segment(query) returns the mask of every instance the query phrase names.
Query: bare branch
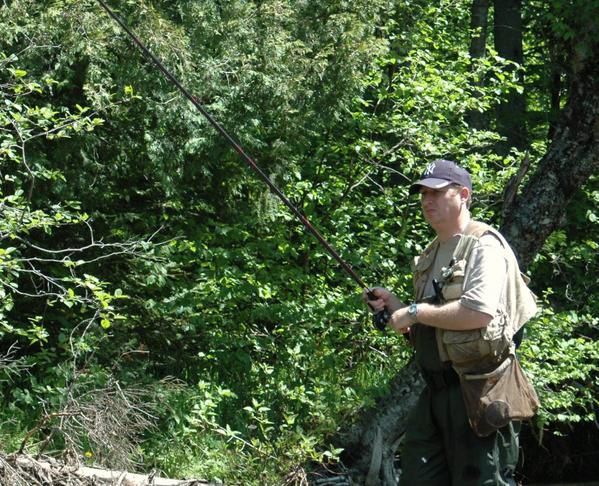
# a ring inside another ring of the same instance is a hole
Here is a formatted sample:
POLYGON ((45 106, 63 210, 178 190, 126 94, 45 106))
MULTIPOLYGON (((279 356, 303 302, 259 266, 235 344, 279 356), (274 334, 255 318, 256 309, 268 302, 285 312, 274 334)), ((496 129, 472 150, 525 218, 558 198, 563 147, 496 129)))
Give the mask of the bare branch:
POLYGON ((18 357, 17 354, 20 348, 18 347, 17 343, 12 343, 4 354, 0 355, 0 371, 4 372, 7 380, 11 382, 13 376, 17 377, 28 371, 30 367, 24 363, 22 358, 18 357))
MULTIPOLYGON (((53 255, 82 253, 92 249, 118 248, 120 250, 113 254, 129 253, 133 249, 147 245, 151 243, 155 246, 162 246, 178 239, 174 238, 157 243, 152 243, 152 241, 163 228, 163 225, 145 240, 135 240, 123 243, 103 243, 102 241, 96 242, 94 238, 93 231, 88 222, 84 221, 90 231, 90 243, 80 247, 72 247, 63 249, 53 250, 36 245, 17 235, 15 239, 23 243, 27 246, 40 252, 53 255)), ((46 259, 36 258, 30 258, 26 260, 33 261, 55 262, 63 263, 67 260, 46 259)))

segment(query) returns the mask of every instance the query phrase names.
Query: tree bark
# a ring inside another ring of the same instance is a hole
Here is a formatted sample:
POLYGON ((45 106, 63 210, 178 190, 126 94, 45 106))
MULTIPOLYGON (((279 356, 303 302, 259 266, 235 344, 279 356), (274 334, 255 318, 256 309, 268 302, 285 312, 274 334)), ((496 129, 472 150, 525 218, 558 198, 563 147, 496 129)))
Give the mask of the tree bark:
POLYGON ((538 252, 549 235, 561 225, 567 206, 575 194, 586 182, 591 175, 599 173, 599 43, 595 43, 575 56, 572 64, 576 68, 573 72, 568 101, 558 120, 552 142, 546 154, 541 160, 532 178, 516 199, 507 215, 501 230, 511 244, 519 258, 521 266, 526 267, 538 252))
POLYGON ((553 140, 555 133, 555 123, 558 117, 560 111, 562 90, 562 76, 564 73, 563 67, 558 60, 559 56, 555 49, 550 49, 550 63, 551 67, 550 86, 549 90, 550 94, 550 105, 549 120, 548 139, 553 140))

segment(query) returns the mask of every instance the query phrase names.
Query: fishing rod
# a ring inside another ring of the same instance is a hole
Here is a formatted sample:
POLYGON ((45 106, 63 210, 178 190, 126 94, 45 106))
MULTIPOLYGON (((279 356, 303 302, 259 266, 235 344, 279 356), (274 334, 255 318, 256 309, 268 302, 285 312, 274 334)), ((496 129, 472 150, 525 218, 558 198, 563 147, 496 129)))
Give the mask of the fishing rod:
MULTIPOLYGON (((175 85, 184 96, 195 106, 210 123, 226 140, 252 170, 256 174, 266 183, 269 188, 291 211, 300 221, 303 225, 361 288, 366 291, 369 299, 374 300, 378 299, 373 292, 353 269, 339 254, 300 211, 270 179, 242 147, 213 117, 203 106, 144 44, 115 12, 102 0, 98 0, 99 3, 110 16, 115 20, 142 52, 145 56, 149 58, 170 82, 175 85)), ((385 308, 373 316, 373 325, 380 330, 384 330, 390 316, 385 308)))

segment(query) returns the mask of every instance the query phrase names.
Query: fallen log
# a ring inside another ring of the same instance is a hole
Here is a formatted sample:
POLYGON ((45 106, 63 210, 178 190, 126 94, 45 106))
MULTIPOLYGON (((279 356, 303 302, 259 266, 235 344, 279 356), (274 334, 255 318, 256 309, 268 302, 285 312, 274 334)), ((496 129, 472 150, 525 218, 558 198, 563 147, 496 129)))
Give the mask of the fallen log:
POLYGON ((67 484, 81 486, 101 485, 110 486, 216 486, 220 483, 212 483, 204 480, 192 479, 181 480, 158 477, 154 474, 146 474, 132 473, 125 471, 113 470, 63 463, 53 458, 47 457, 38 459, 26 454, 15 454, 7 456, 0 456, 0 484, 9 484, 17 486, 24 485, 30 486, 37 485, 51 486, 67 484))

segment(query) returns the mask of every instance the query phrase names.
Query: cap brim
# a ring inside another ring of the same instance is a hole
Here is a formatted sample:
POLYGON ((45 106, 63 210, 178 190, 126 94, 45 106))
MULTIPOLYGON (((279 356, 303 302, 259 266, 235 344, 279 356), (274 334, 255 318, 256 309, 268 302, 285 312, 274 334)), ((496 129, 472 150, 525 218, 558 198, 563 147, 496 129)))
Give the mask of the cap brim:
POLYGON ((419 191, 421 186, 427 187, 433 189, 440 189, 452 184, 452 182, 444 179, 432 178, 427 178, 416 182, 411 185, 410 190, 410 194, 415 194, 419 191))

